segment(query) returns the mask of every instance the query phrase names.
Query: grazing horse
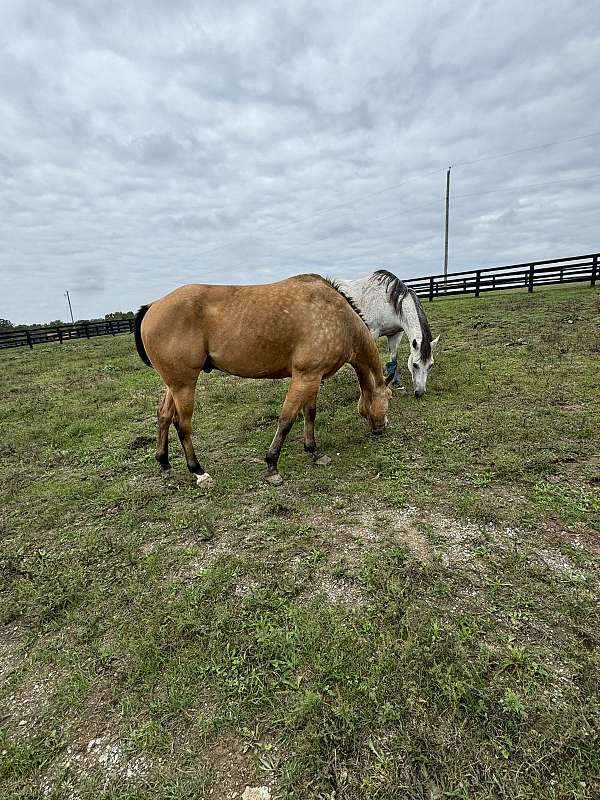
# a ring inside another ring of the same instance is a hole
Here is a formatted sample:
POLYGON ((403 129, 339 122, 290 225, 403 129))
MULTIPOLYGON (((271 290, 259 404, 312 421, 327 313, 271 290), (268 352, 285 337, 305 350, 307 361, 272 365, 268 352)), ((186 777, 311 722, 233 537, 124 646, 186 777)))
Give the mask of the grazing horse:
POLYGON ((196 383, 200 372, 215 369, 238 376, 253 378, 292 378, 280 413, 277 431, 266 456, 267 471, 264 479, 272 485, 281 485, 282 479, 277 468, 281 447, 301 409, 304 416, 304 449, 318 460, 323 458, 317 447, 314 434, 317 395, 321 379, 332 376, 347 362, 353 366, 360 385, 359 414, 369 420, 373 433, 381 433, 386 426, 390 391, 385 381, 376 346, 365 323, 351 301, 333 283, 317 275, 305 274, 266 285, 187 285, 140 309, 136 315, 134 328, 136 347, 142 360, 157 371, 168 387, 158 410, 158 433, 156 457, 164 471, 170 468, 168 456, 168 432, 171 421, 175 425, 190 472, 196 476, 198 485, 212 480, 197 461, 191 437, 196 383))
POLYGON ((408 365, 415 396, 420 397, 425 393, 428 373, 434 363, 433 352, 439 341, 439 336, 433 339, 425 313, 417 294, 391 272, 381 269, 366 277, 353 280, 340 280, 336 282, 343 293, 352 299, 359 309, 375 339, 385 335, 388 339, 390 361, 385 365, 393 387, 398 390, 405 391, 398 371, 397 357, 398 347, 405 331, 411 344, 408 365))

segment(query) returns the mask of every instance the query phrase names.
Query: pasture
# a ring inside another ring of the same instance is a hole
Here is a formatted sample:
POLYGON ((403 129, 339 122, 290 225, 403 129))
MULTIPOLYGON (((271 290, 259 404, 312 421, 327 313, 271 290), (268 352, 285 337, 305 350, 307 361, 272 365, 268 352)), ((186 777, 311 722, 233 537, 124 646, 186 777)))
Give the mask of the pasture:
POLYGON ((287 382, 242 380, 212 373, 199 379, 193 435, 199 459, 217 482, 209 492, 199 492, 187 471, 176 437, 171 432, 172 477, 162 478, 154 458, 155 414, 161 381, 138 359, 131 336, 101 338, 1 352, 0 533, 0 797, 13 799, 176 800, 240 798, 246 786, 267 786, 272 798, 339 800, 539 798, 592 800, 600 794, 600 624, 598 600, 600 504, 600 293, 585 286, 437 301, 426 306, 433 333, 442 337, 424 399, 395 395, 390 406, 391 427, 382 438, 370 437, 356 410, 359 386, 348 366, 327 383, 318 400, 316 437, 333 462, 320 468, 301 450, 301 422, 296 423, 281 454, 282 488, 263 484, 264 454, 270 442, 287 382))

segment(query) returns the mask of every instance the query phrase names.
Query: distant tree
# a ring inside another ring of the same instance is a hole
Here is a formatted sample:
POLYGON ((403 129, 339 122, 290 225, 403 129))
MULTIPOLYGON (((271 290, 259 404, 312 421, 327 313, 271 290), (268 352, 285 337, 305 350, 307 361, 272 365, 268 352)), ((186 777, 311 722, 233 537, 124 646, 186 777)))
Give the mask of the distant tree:
POLYGON ((126 319, 133 318, 134 314, 133 311, 125 311, 127 312, 120 311, 116 311, 105 315, 104 319, 108 321, 113 320, 121 320, 126 319))
POLYGON ((0 331, 2 331, 14 329, 15 326, 10 320, 6 319, 0 318, 0 331))

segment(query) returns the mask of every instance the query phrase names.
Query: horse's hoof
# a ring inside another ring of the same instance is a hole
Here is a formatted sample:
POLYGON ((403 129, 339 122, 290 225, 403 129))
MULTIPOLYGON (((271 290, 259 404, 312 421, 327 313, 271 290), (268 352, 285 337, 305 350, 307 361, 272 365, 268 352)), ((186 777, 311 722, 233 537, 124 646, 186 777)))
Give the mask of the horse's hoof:
POLYGON ((207 489, 213 486, 215 482, 214 479, 207 473, 205 472, 196 476, 196 480, 197 486, 204 488, 202 489, 207 489))
POLYGON ((324 454, 320 454, 319 456, 315 458, 314 463, 319 466, 327 466, 332 463, 332 459, 328 455, 324 454))
POLYGON ((281 475, 277 472, 273 473, 269 473, 265 475, 265 480, 269 485, 274 486, 279 486, 283 484, 283 479, 281 475))

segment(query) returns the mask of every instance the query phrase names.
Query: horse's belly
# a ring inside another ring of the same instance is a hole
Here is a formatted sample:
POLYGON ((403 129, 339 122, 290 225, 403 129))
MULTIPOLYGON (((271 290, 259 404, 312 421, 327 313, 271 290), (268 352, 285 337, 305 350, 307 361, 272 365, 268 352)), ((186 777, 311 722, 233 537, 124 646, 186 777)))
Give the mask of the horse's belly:
POLYGON ((259 366, 250 368, 246 368, 242 365, 236 364, 227 364, 227 362, 218 363, 213 362, 216 368, 226 373, 240 377, 249 378, 285 378, 291 376, 291 370, 286 366, 278 368, 273 368, 273 366, 259 366))
POLYGON ((282 378, 291 376, 291 358, 289 354, 280 348, 266 346, 257 342, 256 346, 242 346, 238 344, 229 348, 223 348, 219 347, 209 350, 209 355, 212 365, 217 369, 236 376, 252 378, 282 378))

